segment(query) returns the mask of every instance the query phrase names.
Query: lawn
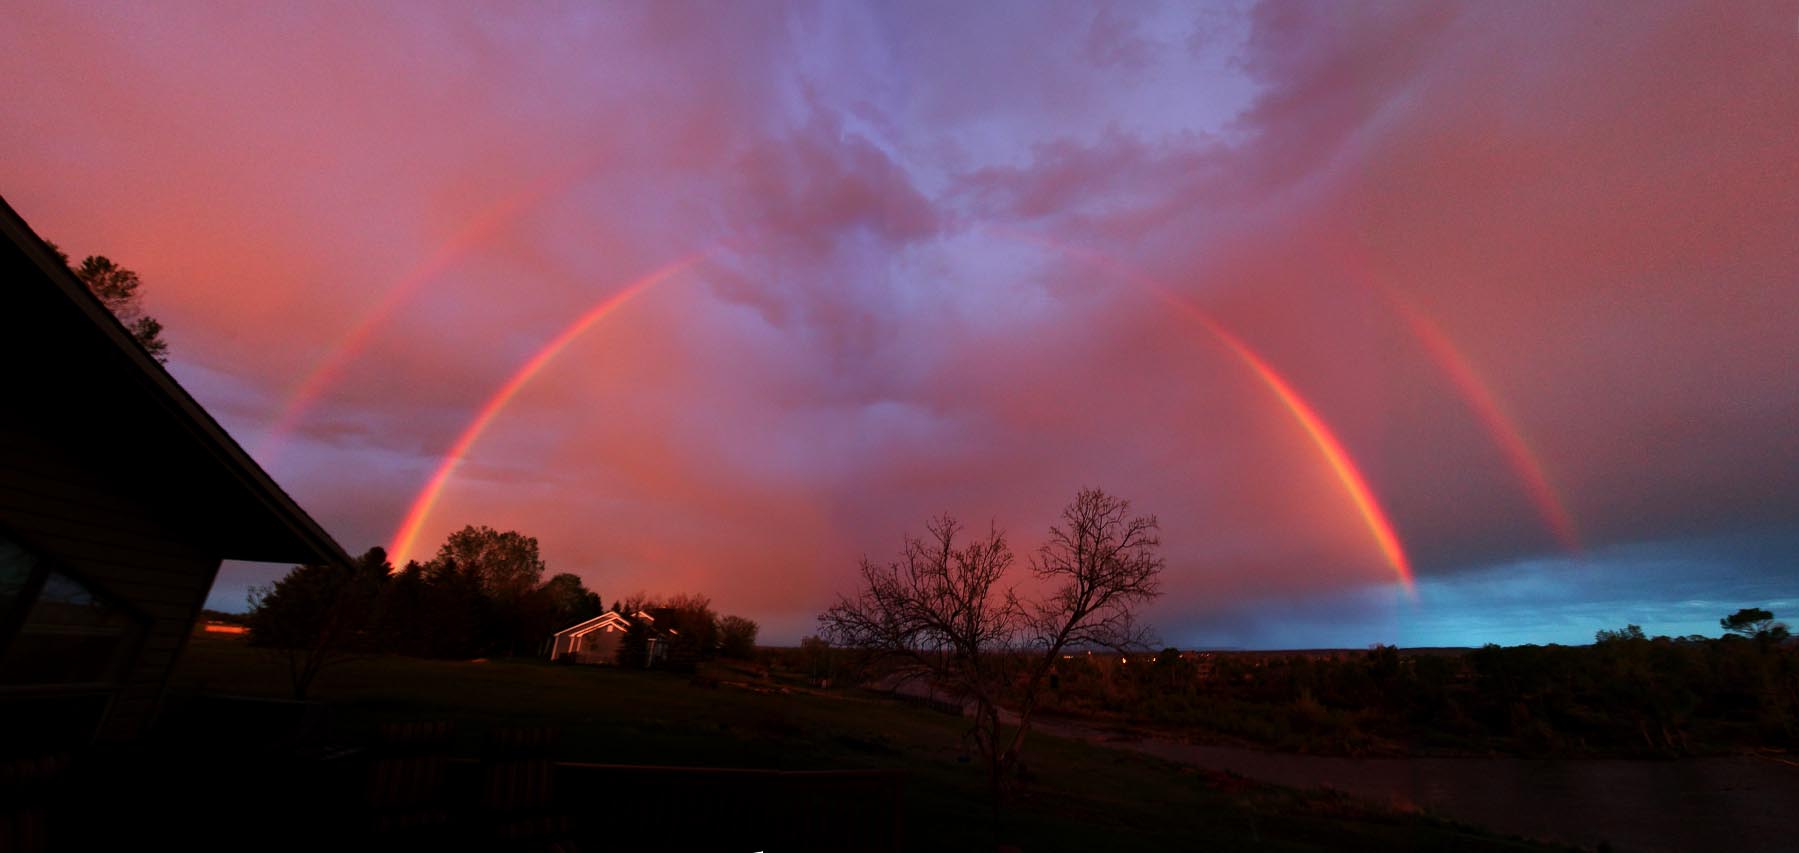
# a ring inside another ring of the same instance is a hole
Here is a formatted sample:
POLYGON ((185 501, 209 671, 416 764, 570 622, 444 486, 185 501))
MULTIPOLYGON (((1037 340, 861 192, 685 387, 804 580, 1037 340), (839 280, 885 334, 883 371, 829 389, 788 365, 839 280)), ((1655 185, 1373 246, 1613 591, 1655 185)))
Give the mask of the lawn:
MULTIPOLYGON (((717 667, 702 673, 710 678, 514 660, 471 662, 384 657, 346 663, 322 674, 313 695, 328 704, 331 736, 347 744, 364 743, 378 724, 391 721, 452 720, 460 735, 459 750, 475 756, 484 733, 498 727, 554 725, 561 731, 560 757, 567 761, 798 770, 899 768, 911 773, 905 797, 907 847, 916 850, 994 849, 995 838, 981 770, 960 747, 964 725, 959 719, 860 691, 782 691, 778 682, 756 682, 765 693, 713 682, 754 679, 752 674, 717 667)), ((999 837, 1025 851, 1118 849, 1419 850, 1521 850, 1542 848, 1421 815, 1357 803, 1328 792, 1294 792, 1082 742, 1034 734, 1025 751, 1029 780, 1007 809, 999 837)), ((172 683, 175 707, 183 695, 205 692, 278 698, 285 695, 284 675, 266 654, 232 639, 200 637, 188 649, 172 683)))

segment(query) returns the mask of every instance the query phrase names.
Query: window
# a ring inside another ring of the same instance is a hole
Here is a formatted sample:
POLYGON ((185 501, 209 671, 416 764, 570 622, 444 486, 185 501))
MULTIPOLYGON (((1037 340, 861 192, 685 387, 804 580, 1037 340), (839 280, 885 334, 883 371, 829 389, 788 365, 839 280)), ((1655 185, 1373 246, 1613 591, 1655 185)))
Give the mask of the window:
POLYGON ((0 535, 0 643, 0 684, 44 684, 99 683, 117 680, 130 648, 141 634, 142 620, 79 578, 51 566, 8 538, 0 535))
POLYGON ((12 613, 15 602, 27 595, 26 587, 31 583, 38 562, 31 554, 4 537, 0 537, 0 629, 8 625, 7 617, 12 613))

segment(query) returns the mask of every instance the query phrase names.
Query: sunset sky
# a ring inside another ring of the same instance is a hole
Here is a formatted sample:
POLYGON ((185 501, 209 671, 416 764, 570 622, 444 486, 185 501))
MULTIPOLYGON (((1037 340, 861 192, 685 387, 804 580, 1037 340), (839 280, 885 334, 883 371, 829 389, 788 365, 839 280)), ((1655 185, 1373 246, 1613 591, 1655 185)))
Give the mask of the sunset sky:
MULTIPOLYGON (((696 591, 763 624, 763 642, 795 642, 868 557, 887 559, 936 512, 1006 528, 1022 559, 1081 486, 1104 487, 1161 519, 1166 593, 1146 616, 1171 645, 1267 647, 1587 642, 1598 628, 1718 634, 1717 618, 1747 605, 1799 618, 1799 8, 1791 3, 1033 3, 9 4, 0 34, 0 195, 74 258, 101 252, 144 276, 147 310, 165 323, 173 375, 351 552, 415 540, 398 558, 428 558, 449 531, 474 522, 537 536, 551 572, 574 571, 605 597, 696 591)), ((210 603, 231 610, 286 567, 228 563, 210 603)))

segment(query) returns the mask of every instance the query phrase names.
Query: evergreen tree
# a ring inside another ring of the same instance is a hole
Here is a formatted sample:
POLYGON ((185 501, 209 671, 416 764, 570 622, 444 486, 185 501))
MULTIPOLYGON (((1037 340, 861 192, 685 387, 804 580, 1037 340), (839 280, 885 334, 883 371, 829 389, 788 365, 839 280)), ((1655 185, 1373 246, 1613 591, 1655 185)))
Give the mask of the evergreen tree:
MULTIPOLYGON (((136 272, 118 265, 105 256, 91 255, 71 270, 127 329, 146 352, 160 363, 167 363, 168 344, 161 338, 162 324, 142 309, 141 279, 136 272)), ((49 247, 54 251, 65 266, 69 266, 69 257, 53 244, 49 247)))

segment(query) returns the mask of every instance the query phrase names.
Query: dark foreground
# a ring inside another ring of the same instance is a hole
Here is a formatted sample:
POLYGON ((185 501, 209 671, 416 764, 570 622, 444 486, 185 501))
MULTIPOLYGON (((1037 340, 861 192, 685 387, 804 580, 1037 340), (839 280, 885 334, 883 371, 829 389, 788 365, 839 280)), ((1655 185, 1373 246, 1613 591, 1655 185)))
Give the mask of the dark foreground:
POLYGON ((389 849, 682 850, 992 850, 1004 843, 1025 851, 1121 849, 1416 850, 1541 850, 1530 842, 1327 792, 1304 793, 1065 738, 1035 737, 1028 751, 1030 779, 1012 798, 997 828, 983 796, 982 776, 959 746, 959 719, 850 692, 814 693, 722 669, 701 678, 522 662, 443 662, 390 658, 358 662, 325 675, 312 708, 204 698, 221 694, 280 697, 278 673, 259 652, 228 641, 195 641, 176 680, 163 732, 132 754, 114 754, 63 798, 62 849, 105 847, 200 849, 314 849, 375 844, 389 849), (83 802, 123 803, 123 812, 103 823, 80 820, 83 802))
POLYGON ((1464 757, 1360 758, 1296 754, 1239 747, 1194 744, 1166 738, 1113 735, 1088 726, 1061 722, 1045 724, 1054 731, 1186 764, 1222 769, 1274 784, 1329 788, 1376 802, 1405 802, 1437 814, 1508 832, 1633 853, 1656 853, 1727 848, 1738 853, 1789 851, 1799 844, 1791 804, 1799 801, 1799 763, 1784 755, 1706 756, 1667 760, 1464 757))
POLYGON ((449 755, 442 723, 390 726, 368 749, 312 757, 256 748, 229 754, 173 750, 169 742, 85 764, 50 805, 47 842, 34 850, 302 850, 567 851, 613 849, 672 851, 720 850, 891 851, 902 849, 906 773, 893 771, 792 771, 611 765, 554 761, 536 746, 551 744, 538 730, 502 730, 477 759, 449 755), (110 803, 106 820, 91 820, 92 803, 110 803))

